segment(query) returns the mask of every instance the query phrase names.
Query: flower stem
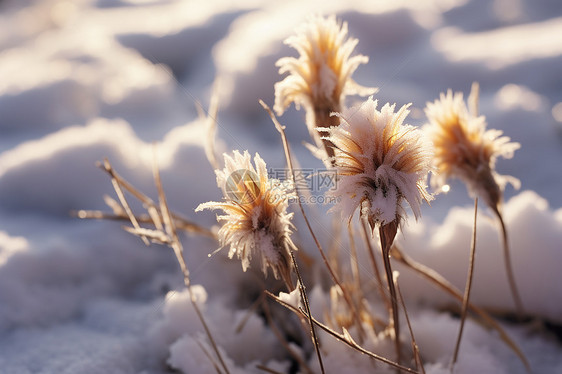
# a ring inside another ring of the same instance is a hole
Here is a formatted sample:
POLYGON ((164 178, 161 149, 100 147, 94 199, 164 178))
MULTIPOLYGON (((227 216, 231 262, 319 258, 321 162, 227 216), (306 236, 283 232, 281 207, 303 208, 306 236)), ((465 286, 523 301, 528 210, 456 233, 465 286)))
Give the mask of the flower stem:
POLYGON ((470 292, 471 292, 474 269, 476 242, 477 220, 477 214, 478 198, 475 198, 474 205, 474 213, 473 232, 472 237, 468 272, 464 295, 463 300, 461 312, 461 320, 458 334, 457 338, 454 352, 450 368, 452 373, 455 364, 457 360, 461 341, 465 322, 469 303, 470 292))
POLYGON ((396 362, 399 363, 401 358, 399 334, 400 332, 397 295, 393 280, 393 275, 390 262, 390 250, 398 229, 398 224, 397 219, 387 224, 379 226, 380 239, 387 282, 389 288, 392 319, 392 325, 394 329, 394 337, 396 353, 396 362))
POLYGON ((495 212, 500 224, 502 232, 502 237, 504 257, 505 266, 509 284, 512 295, 516 308, 517 318, 521 321, 523 317, 524 313, 524 309, 516 284, 513 270, 511 262, 507 230, 501 214, 498 209, 494 209, 494 213, 495 212))

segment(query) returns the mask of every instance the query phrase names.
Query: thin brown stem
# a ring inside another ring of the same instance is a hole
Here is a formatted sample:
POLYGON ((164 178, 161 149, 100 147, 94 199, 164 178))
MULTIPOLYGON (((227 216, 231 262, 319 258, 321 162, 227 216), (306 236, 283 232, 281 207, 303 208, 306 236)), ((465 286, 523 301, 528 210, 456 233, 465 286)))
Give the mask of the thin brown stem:
POLYGON ((365 217, 361 219, 362 231, 362 235, 367 247, 367 251, 375 274, 376 280, 376 287, 380 294, 381 298, 384 302, 387 308, 387 310, 391 310, 390 300, 383 287, 383 282, 381 273, 375 257, 375 249, 371 240, 371 234, 368 229, 368 223, 365 217))
POLYGON ((345 289, 331 266, 321 245, 317 237, 314 232, 306 214, 300 198, 299 185, 295 183, 296 179, 291 156, 290 149, 285 133, 284 128, 278 121, 274 114, 266 103, 260 100, 260 104, 268 113, 278 132, 280 133, 287 163, 292 181, 294 185, 297 198, 297 202, 306 225, 318 249, 326 267, 332 279, 337 286, 339 286, 343 293, 344 298, 350 309, 355 315, 356 320, 360 320, 359 314, 348 293, 345 289))
POLYGON ((302 278, 299 271, 297 263, 294 256, 294 253, 291 249, 290 253, 293 264, 298 281, 299 285, 299 290, 304 303, 306 312, 306 316, 310 324, 311 336, 315 349, 319 363, 321 371, 324 374, 325 372, 324 368, 318 340, 312 319, 310 308, 306 291, 302 278))
POLYGON ((400 338, 400 331, 398 305, 396 291, 394 286, 393 277, 390 261, 390 252, 398 227, 398 222, 395 220, 379 227, 379 232, 384 265, 390 296, 392 323, 394 330, 394 337, 395 347, 397 358, 396 360, 399 364, 401 359, 400 338))
POLYGON ((421 374, 425 374, 425 371, 418 346, 416 342, 414 334, 408 314, 406 308, 404 300, 398 283, 398 272, 394 272, 394 281, 400 303, 404 311, 407 324, 411 338, 412 347, 414 356, 414 359, 416 363, 416 367, 421 374))
POLYGON ((502 215, 497 208, 494 211, 497 217, 501 227, 502 235, 502 239, 504 259, 505 266, 511 292, 516 308, 517 317, 521 321, 523 317, 524 313, 523 303, 522 302, 517 288, 514 274, 512 264, 509 245, 507 230, 502 215))
MULTIPOLYGON (((444 277, 434 270, 416 261, 412 258, 408 256, 399 249, 395 244, 392 249, 393 258, 406 266, 442 289, 461 302, 463 301, 463 294, 452 284, 444 277)), ((482 320, 498 332, 501 338, 512 350, 516 354, 523 364, 528 372, 531 373, 531 368, 529 362, 522 351, 499 324, 483 309, 469 302, 468 308, 482 318, 482 320)))
POLYGON ((474 270, 475 256, 476 244, 477 222, 478 198, 475 198, 474 203, 474 216, 472 237, 467 278, 463 300, 462 304, 460 325, 452 360, 450 368, 452 373, 455 364, 457 360, 465 322, 467 314, 472 283, 474 270))
MULTIPOLYGON (((130 222, 130 218, 126 215, 109 213, 97 210, 79 210, 70 212, 71 215, 82 219, 104 220, 119 221, 126 221, 130 222)), ((177 230, 181 230, 190 233, 196 233, 211 238, 216 239, 216 235, 210 230, 204 227, 200 226, 181 217, 176 214, 172 213, 172 215, 177 230)), ((146 214, 139 215, 135 215, 137 222, 140 223, 150 224, 154 225, 154 217, 146 214)))
MULTIPOLYGON (((419 374, 416 370, 403 366, 393 361, 365 349, 355 342, 345 328, 343 329, 344 333, 340 334, 320 322, 313 317, 312 316, 312 321, 325 332, 359 352, 396 368, 405 372, 410 373, 419 374)), ((304 314, 302 310, 298 309, 284 301, 268 291, 265 291, 267 295, 280 304, 284 306, 298 315, 302 315, 304 314)))
MULTIPOLYGON (((282 333, 277 327, 273 321, 269 307, 265 299, 263 303, 265 317, 269 325, 281 344, 287 351, 299 364, 308 374, 313 374, 313 372, 301 356, 301 355, 294 351, 284 338, 282 333)), ((274 294, 270 294, 269 291, 265 291, 265 294, 271 297, 274 294)), ((273 296, 274 298, 277 296, 273 296)))
POLYGON ((195 296, 192 291, 191 286, 190 275, 183 252, 183 247, 178 237, 174 222, 168 207, 167 200, 162 185, 158 165, 157 167, 156 156, 154 156, 153 172, 159 198, 159 203, 165 229, 166 233, 171 237, 171 246, 180 266, 184 279, 184 283, 188 291, 190 297, 190 301, 202 325, 214 351, 218 359, 226 374, 229 373, 228 367, 224 361, 216 343, 201 311, 197 304, 195 296))

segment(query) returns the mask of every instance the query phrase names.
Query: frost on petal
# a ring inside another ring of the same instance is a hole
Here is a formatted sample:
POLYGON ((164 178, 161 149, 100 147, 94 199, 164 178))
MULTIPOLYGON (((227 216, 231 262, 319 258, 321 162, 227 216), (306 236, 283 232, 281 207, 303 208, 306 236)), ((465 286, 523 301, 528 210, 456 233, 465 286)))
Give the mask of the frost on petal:
POLYGON ((335 145, 335 167, 339 179, 335 190, 330 192, 331 196, 338 197, 339 203, 332 209, 341 211, 342 217, 350 219, 360 205, 362 215, 368 214, 369 220, 376 223, 385 224, 404 217, 403 201, 407 201, 417 219, 420 215, 420 205, 423 200, 429 201, 432 197, 426 190, 425 180, 430 169, 432 153, 430 144, 420 130, 403 123, 409 111, 407 106, 403 106, 395 113, 395 105, 385 104, 381 110, 377 110, 377 102, 370 98, 357 108, 348 109, 341 114, 341 125, 326 130, 328 139, 335 145))
POLYGON ((264 274, 270 268, 276 278, 281 277, 290 283, 290 275, 291 263, 289 259, 289 251, 295 247, 290 238, 292 230, 291 221, 293 214, 287 212, 288 198, 293 195, 288 186, 268 177, 266 164, 262 158, 256 153, 253 160, 248 152, 233 151, 232 155, 224 154, 225 166, 223 170, 216 170, 217 184, 223 191, 225 200, 221 202, 209 202, 200 204, 195 211, 208 210, 222 210, 224 214, 217 216, 217 221, 224 223, 218 233, 218 238, 222 247, 229 246, 228 258, 239 258, 244 272, 250 267, 254 255, 259 258, 264 274))
POLYGON ((337 125, 337 119, 331 117, 331 113, 341 111, 346 95, 355 94, 365 96, 376 92, 375 88, 362 87, 350 78, 360 64, 368 63, 368 57, 361 55, 351 56, 358 42, 355 38, 348 37, 347 23, 339 24, 334 16, 325 18, 317 16, 311 18, 296 30, 296 34, 288 38, 285 43, 298 51, 299 58, 285 57, 278 60, 276 64, 279 68, 279 74, 290 73, 282 81, 275 84, 275 104, 274 109, 278 115, 282 114, 292 102, 298 110, 302 105, 306 110, 306 122, 311 136, 319 148, 326 152, 322 159, 333 157, 332 144, 325 140, 321 140, 316 130, 317 126, 328 127, 337 125))
MULTIPOLYGON (((434 164, 439 176, 432 177, 432 187, 439 188, 445 184, 448 178, 458 178, 466 184, 470 194, 474 197, 481 196, 491 207, 497 207, 501 200, 502 191, 508 181, 518 188, 518 180, 512 177, 502 176, 496 173, 495 166, 497 157, 512 158, 515 150, 519 149, 519 143, 511 142, 509 137, 503 135, 502 131, 491 129, 487 130, 485 116, 479 116, 475 113, 469 113, 461 92, 454 93, 449 89, 446 94, 441 92, 440 98, 432 103, 427 103, 425 111, 429 123, 425 126, 425 130, 433 142, 435 150, 434 164)), ((471 94, 472 107, 476 107, 477 95, 471 94)))

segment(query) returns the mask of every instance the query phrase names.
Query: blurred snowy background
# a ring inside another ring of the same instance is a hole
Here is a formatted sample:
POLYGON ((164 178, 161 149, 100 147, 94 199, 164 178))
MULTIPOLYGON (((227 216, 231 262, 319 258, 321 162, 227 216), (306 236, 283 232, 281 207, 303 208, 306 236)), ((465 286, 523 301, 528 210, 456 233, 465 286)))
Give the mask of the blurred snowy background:
MULTIPOLYGON (((480 112, 487 117, 488 127, 499 129, 522 145, 512 160, 499 160, 497 171, 521 179, 522 191, 506 190, 505 218, 511 237, 515 273, 526 309, 540 321, 519 326, 503 324, 529 358, 535 373, 562 373, 562 346, 552 331, 562 324, 562 4, 557 0, 308 1, 148 0, 0 0, 0 321, 0 373, 171 373, 174 369, 186 373, 211 373, 215 372, 196 343, 202 332, 182 288, 182 277, 170 249, 145 246, 113 222, 79 221, 68 214, 75 209, 105 209, 102 194, 112 194, 111 182, 94 164, 106 157, 123 176, 154 198, 155 194, 150 167, 153 141, 158 143, 158 158, 171 208, 209 227, 214 223, 214 214, 193 212, 199 203, 221 198, 203 149, 204 132, 197 108, 207 109, 215 75, 221 77, 218 135, 222 152, 237 149, 260 153, 270 167, 283 168, 284 160, 279 137, 257 99, 273 105, 273 84, 281 79, 274 64, 279 57, 297 54, 281 42, 311 13, 333 14, 349 24, 350 34, 360 40, 355 51, 371 58, 353 77, 362 85, 379 87, 379 103, 413 104, 409 124, 424 125, 423 107, 448 88, 468 94, 472 81, 481 82, 480 112)), ((241 334, 233 332, 236 324, 245 314, 244 290, 262 279, 259 273, 242 273, 239 262, 229 261, 224 253, 208 258, 217 245, 209 239, 185 236, 184 243, 193 277, 216 337, 235 373, 258 372, 256 362, 286 372, 289 364, 272 333, 255 314, 241 334)), ((399 238, 410 255, 440 272, 460 288, 464 286, 472 222, 472 207, 463 184, 453 182, 450 193, 438 197, 418 224, 411 220, 399 238)), ((402 289, 412 305, 412 320, 428 373, 446 373, 459 320, 436 309, 451 300, 404 269, 401 278, 402 289)), ((512 306, 502 262, 499 237, 489 212, 482 208, 479 225, 474 301, 483 306, 511 310, 512 306)), ((525 373, 524 367, 496 335, 469 321, 457 369, 457 373, 525 373)), ((303 113, 292 108, 281 118, 302 167, 322 167, 300 143, 308 139, 303 113)), ((352 359, 345 346, 326 341, 326 365, 331 373, 372 371, 371 362, 352 359)), ((315 227, 329 243, 329 219, 312 212, 315 227)), ((311 256, 317 255, 307 232, 301 228, 295 238, 311 256)), ((321 301, 315 303, 317 314, 322 314, 321 301)))

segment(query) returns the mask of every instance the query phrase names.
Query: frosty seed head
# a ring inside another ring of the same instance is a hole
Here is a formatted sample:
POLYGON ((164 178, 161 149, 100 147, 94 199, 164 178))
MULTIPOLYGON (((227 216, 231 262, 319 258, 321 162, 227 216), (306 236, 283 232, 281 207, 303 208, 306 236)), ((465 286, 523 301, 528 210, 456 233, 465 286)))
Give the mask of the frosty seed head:
POLYGON ((346 94, 359 94, 366 95, 372 93, 373 89, 360 86, 352 80, 351 76, 360 64, 368 63, 368 57, 362 55, 350 56, 358 42, 356 38, 347 38, 348 28, 347 23, 338 24, 334 16, 327 17, 313 16, 296 30, 296 35, 290 37, 284 42, 299 52, 299 58, 285 57, 278 60, 276 64, 279 68, 279 74, 291 73, 282 81, 275 84, 275 110, 279 116, 293 102, 298 109, 302 105, 307 108, 329 108, 333 111, 340 109, 342 101, 346 94))
POLYGON ((246 271, 250 265, 251 258, 255 253, 260 258, 262 270, 267 275, 267 267, 271 268, 275 277, 280 277, 290 284, 291 261, 290 256, 290 248, 294 249, 294 245, 290 238, 292 213, 287 213, 288 199, 291 195, 286 186, 282 185, 279 181, 268 178, 266 164, 256 152, 253 165, 250 154, 246 151, 242 154, 238 151, 234 151, 232 156, 225 154, 225 169, 215 171, 218 185, 222 189, 226 201, 220 202, 209 202, 200 204, 195 211, 221 209, 225 214, 217 216, 217 220, 224 222, 218 234, 221 246, 230 246, 229 257, 237 256, 241 261, 243 270, 246 271))
POLYGON ((421 215, 421 200, 429 201, 433 198, 426 190, 426 180, 432 157, 431 146, 421 131, 412 126, 402 124, 409 112, 407 104, 394 113, 395 105, 385 104, 381 110, 377 110, 377 102, 370 98, 359 107, 349 109, 338 115, 342 121, 339 126, 326 129, 327 137, 335 146, 335 166, 339 179, 335 190, 329 193, 338 197, 340 202, 332 208, 341 212, 349 221, 358 207, 362 216, 367 217, 373 230, 375 224, 386 225, 395 221, 399 222, 406 216, 402 204, 405 200, 410 206, 416 219, 421 215))
POLYGON ((286 39, 285 43, 297 50, 299 54, 299 58, 287 57, 279 59, 276 64, 279 68, 279 74, 290 73, 283 80, 275 84, 275 103, 274 110, 281 116, 288 106, 293 102, 298 110, 302 104, 306 110, 306 122, 311 136, 319 148, 324 150, 328 156, 333 157, 332 144, 325 140, 321 141, 315 127, 329 127, 337 125, 338 120, 330 116, 332 112, 340 112, 346 95, 351 94, 368 95, 374 93, 376 89, 364 87, 357 84, 351 77, 359 65, 368 62, 368 57, 361 55, 350 56, 359 40, 352 38, 348 38, 348 30, 347 23, 339 24, 334 16, 326 17, 315 16, 309 18, 307 22, 298 28, 295 35, 286 39))
POLYGON ((437 170, 437 175, 432 176, 432 185, 437 188, 444 186, 448 178, 453 177, 460 178, 466 185, 472 197, 481 196, 491 208, 497 209, 501 202, 502 192, 506 183, 511 182, 517 189, 519 184, 517 179, 507 176, 501 176, 495 172, 495 165, 497 157, 512 158, 514 151, 521 147, 519 143, 510 142, 510 137, 502 136, 502 131, 496 130, 486 130, 485 116, 476 116, 476 113, 470 114, 460 92, 454 93, 449 89, 446 94, 441 93, 439 99, 432 103, 427 103, 425 110, 429 123, 425 128, 434 145, 434 163, 437 170))

